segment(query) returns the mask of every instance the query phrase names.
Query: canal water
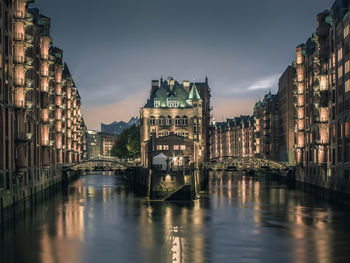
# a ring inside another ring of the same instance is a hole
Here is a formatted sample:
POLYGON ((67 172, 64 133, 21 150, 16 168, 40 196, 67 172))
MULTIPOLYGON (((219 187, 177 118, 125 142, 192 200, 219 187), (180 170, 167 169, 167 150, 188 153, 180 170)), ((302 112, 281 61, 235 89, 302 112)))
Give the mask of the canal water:
POLYGON ((34 209, 27 211, 13 223, 4 225, 0 233, 0 263, 25 262, 31 263, 110 262, 192 262, 331 262, 350 262, 350 208, 340 202, 330 201, 305 190, 299 190, 294 186, 284 184, 269 176, 256 178, 224 173, 211 174, 206 191, 202 191, 200 199, 191 203, 177 202, 149 202, 137 196, 127 188, 118 176, 106 174, 93 174, 82 177, 71 183, 68 188, 60 191, 34 209))

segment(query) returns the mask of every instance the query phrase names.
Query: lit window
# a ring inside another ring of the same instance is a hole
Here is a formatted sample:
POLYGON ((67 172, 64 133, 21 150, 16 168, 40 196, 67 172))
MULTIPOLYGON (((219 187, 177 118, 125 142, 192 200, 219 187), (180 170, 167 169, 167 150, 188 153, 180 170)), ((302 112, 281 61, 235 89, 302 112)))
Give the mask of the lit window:
POLYGON ((167 145, 163 145, 163 150, 169 150, 169 146, 167 145))
POLYGON ((350 27, 348 24, 344 29, 344 39, 349 35, 350 27))
POLYGON ((338 78, 342 78, 343 74, 343 66, 339 66, 341 67, 338 67, 338 78))
POLYGON ((152 115, 152 117, 150 117, 149 121, 149 125, 155 125, 155 119, 152 115))
POLYGON ((178 101, 168 101, 167 103, 167 107, 174 108, 178 107, 178 101))
POLYGON ((343 50, 341 47, 338 51, 338 63, 341 59, 342 61, 343 55, 343 50))
POLYGON ((157 150, 162 150, 163 149, 162 145, 157 145, 157 150))
POLYGON ((186 148, 186 145, 180 145, 180 149, 183 150, 187 149, 186 148))
POLYGON ((345 74, 349 73, 350 71, 350 60, 347 60, 345 63, 345 74))
POLYGON ((155 102, 154 100, 154 107, 160 107, 160 101, 156 100, 155 102))
POLYGON ((350 80, 346 80, 345 83, 345 92, 349 92, 350 90, 350 80))
POLYGON ((179 145, 174 145, 174 150, 179 150, 180 149, 179 145))

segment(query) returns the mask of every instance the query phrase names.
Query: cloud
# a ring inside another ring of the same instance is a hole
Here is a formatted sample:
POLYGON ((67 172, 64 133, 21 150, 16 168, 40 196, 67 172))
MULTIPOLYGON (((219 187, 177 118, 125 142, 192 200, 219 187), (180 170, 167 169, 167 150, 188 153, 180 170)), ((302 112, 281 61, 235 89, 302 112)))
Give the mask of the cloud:
POLYGON ((275 74, 261 79, 257 81, 248 87, 248 90, 253 91, 253 90, 270 89, 276 87, 278 84, 278 80, 280 76, 281 75, 275 74))

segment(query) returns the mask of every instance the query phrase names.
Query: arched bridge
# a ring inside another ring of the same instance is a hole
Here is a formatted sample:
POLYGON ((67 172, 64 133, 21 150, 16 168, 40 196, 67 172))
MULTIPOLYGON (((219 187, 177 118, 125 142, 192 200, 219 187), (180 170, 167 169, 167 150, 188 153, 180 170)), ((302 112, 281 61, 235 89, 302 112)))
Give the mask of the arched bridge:
POLYGON ((212 162, 209 164, 209 168, 213 170, 239 170, 237 171, 248 170, 262 171, 271 170, 283 170, 287 169, 287 166, 277 162, 265 159, 259 158, 233 158, 229 159, 220 161, 219 160, 212 162))
POLYGON ((117 158, 92 158, 94 159, 89 159, 75 164, 69 165, 64 167, 65 170, 76 171, 108 171, 125 170, 128 166, 127 164, 123 163, 117 158))

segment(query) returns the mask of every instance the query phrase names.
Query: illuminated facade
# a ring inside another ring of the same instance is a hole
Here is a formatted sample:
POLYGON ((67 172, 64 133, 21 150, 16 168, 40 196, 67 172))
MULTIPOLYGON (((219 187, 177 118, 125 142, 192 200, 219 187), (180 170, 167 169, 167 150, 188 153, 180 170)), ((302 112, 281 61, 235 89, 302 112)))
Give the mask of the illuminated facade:
POLYGON ((273 94, 270 92, 265 95, 263 100, 256 103, 254 107, 254 115, 256 127, 255 130, 256 133, 255 136, 256 147, 255 156, 271 160, 278 160, 279 156, 279 145, 278 147, 279 137, 278 129, 279 127, 279 116, 277 95, 273 94))
POLYGON ((253 157, 255 152, 255 122, 253 116, 242 116, 231 119, 227 119, 226 122, 220 122, 216 123, 211 127, 210 132, 210 159, 219 159, 221 160, 229 158, 238 157, 253 157))
POLYGON ((61 175, 61 165, 81 161, 87 153, 84 145, 86 129, 80 109, 81 103, 79 94, 67 66, 62 61, 63 50, 53 46, 50 34, 50 18, 42 15, 38 9, 29 8, 30 3, 35 1, 16 0, 14 1, 2 1, 0 9, 1 32, 0 67, 1 76, 0 97, 0 189, 7 189, 6 194, 0 191, 0 195, 5 205, 60 181, 61 175))
POLYGON ((296 142, 295 146, 298 169, 297 175, 300 180, 344 191, 350 191, 345 187, 349 185, 350 159, 350 144, 348 139, 350 135, 349 113, 350 107, 350 77, 349 22, 349 2, 339 0, 334 3, 330 11, 326 11, 317 15, 317 26, 316 31, 306 43, 297 47, 296 52, 296 60, 294 64, 296 71, 296 76, 295 80, 296 88, 296 142))
POLYGON ((142 163, 146 168, 151 166, 151 158, 161 152, 165 152, 169 158, 173 158, 176 163, 177 157, 186 157, 190 163, 192 163, 198 167, 203 161, 207 161, 209 157, 209 142, 210 104, 210 90, 207 80, 203 83, 191 83, 185 80, 182 85, 171 77, 164 81, 152 81, 152 87, 150 97, 145 105, 142 109, 140 115, 141 141, 141 159, 142 163), (189 141, 192 141, 191 154, 188 150, 189 141), (169 138, 169 144, 166 143, 166 138, 169 138), (162 141, 161 146, 157 141, 162 141))

